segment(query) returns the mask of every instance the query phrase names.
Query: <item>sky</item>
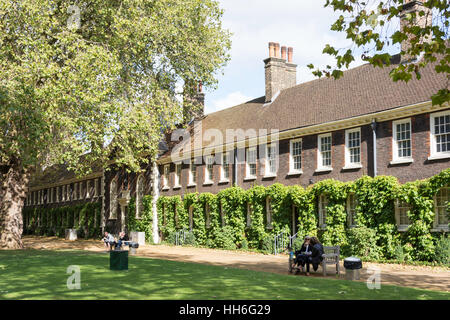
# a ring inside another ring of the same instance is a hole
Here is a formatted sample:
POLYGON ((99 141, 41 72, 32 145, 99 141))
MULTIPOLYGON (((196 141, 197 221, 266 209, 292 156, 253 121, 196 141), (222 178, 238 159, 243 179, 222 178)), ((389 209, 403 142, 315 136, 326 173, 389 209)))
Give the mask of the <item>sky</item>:
MULTIPOLYGON (((332 57, 321 53, 326 44, 334 45, 338 48, 349 47, 350 43, 342 33, 330 31, 330 27, 340 14, 328 7, 324 8, 325 0, 219 0, 220 6, 224 11, 222 20, 224 28, 232 32, 231 60, 218 76, 218 86, 214 91, 205 89, 205 114, 210 113, 248 101, 265 95, 264 65, 263 60, 269 56, 268 42, 277 42, 282 46, 293 47, 293 62, 297 64, 297 84, 312 80, 316 78, 306 66, 311 63, 318 66, 334 65, 332 57)), ((363 63, 358 60, 350 66, 355 67, 363 63)))

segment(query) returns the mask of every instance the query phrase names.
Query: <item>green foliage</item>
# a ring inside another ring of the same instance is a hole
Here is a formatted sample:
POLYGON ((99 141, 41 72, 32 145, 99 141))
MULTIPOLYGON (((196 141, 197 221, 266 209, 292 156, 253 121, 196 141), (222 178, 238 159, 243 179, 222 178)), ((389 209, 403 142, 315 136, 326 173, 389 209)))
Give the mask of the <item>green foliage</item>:
POLYGON ((294 241, 292 247, 292 249, 294 252, 300 250, 302 248, 304 240, 304 237, 299 238, 297 237, 294 241))
POLYGON ((152 225, 153 221, 152 206, 152 195, 144 195, 142 199, 142 205, 143 211, 138 219, 136 216, 136 198, 131 198, 129 204, 128 209, 127 220, 127 224, 129 232, 134 231, 145 232, 146 242, 153 243, 153 232, 152 225))
POLYGON ((93 238, 101 238, 101 203, 97 202, 90 202, 74 206, 66 206, 54 208, 25 208, 22 213, 24 224, 24 234, 34 234, 39 235, 65 237, 65 229, 77 229, 78 237, 93 238))
POLYGON ((296 208, 298 214, 297 227, 297 241, 293 246, 301 246, 304 235, 318 236, 324 245, 341 245, 344 254, 359 256, 367 260, 431 261, 435 259, 436 241, 433 237, 434 205, 434 197, 440 188, 450 185, 450 169, 446 169, 439 174, 429 179, 400 185, 395 177, 384 176, 370 177, 364 176, 353 182, 345 183, 330 179, 321 181, 305 190, 299 186, 284 186, 278 183, 268 187, 256 185, 245 191, 237 186, 222 190, 216 195, 209 193, 200 194, 196 193, 186 194, 182 200, 179 196, 171 197, 160 197, 158 201, 158 213, 161 233, 166 237, 173 231, 183 229, 189 230, 189 208, 192 207, 192 229, 197 245, 219 248, 246 248, 273 252, 274 236, 282 232, 290 235, 293 209, 296 208), (400 233, 397 227, 394 204, 396 199, 401 199, 411 206, 408 216, 411 223, 406 231, 400 233), (347 220, 347 200, 350 193, 354 194, 357 201, 355 219, 358 228, 349 228, 347 220), (321 194, 326 195, 328 200, 326 221, 326 227, 320 231, 318 224, 318 201, 321 194), (266 198, 270 198, 272 210, 272 223, 270 227, 267 222, 266 198), (250 204, 250 226, 247 226, 247 204, 250 204), (174 220, 175 208, 179 218, 174 220), (207 204, 209 208, 209 219, 207 213, 207 204), (162 209, 165 203, 164 218, 162 209))
MULTIPOLYGON (((450 52, 448 48, 448 32, 450 17, 448 1, 424 1, 424 6, 419 8, 418 12, 411 12, 403 15, 402 6, 407 2, 403 0, 397 0, 378 2, 377 7, 370 7, 366 1, 358 0, 327 0, 325 6, 341 13, 336 21, 331 25, 330 29, 345 34, 352 44, 350 48, 337 49, 327 43, 322 53, 332 56, 336 62, 335 68, 317 69, 311 63, 307 66, 313 70, 313 74, 319 77, 323 75, 337 79, 343 75, 342 68, 348 68, 351 62, 355 61, 354 54, 358 52, 363 52, 362 59, 376 67, 391 67, 390 75, 393 81, 401 81, 408 82, 414 77, 421 79, 421 71, 427 64, 434 63, 434 68, 437 73, 443 73, 447 78, 450 74, 450 52), (390 51, 402 43, 402 57, 417 57, 422 55, 422 60, 399 64, 392 68, 390 51), (401 29, 392 33, 392 27, 398 28, 398 18, 405 19, 401 29), (431 17, 431 11, 433 16, 433 23, 429 22, 419 25, 415 22, 421 20, 426 21, 427 17, 431 17)), ((431 98, 433 105, 440 105, 450 101, 450 92, 444 81, 442 88, 437 87, 436 91, 431 98)))
POLYGON ((434 260, 439 263, 450 265, 450 238, 446 235, 441 235, 441 237, 437 240, 435 248, 435 253, 434 260))
POLYGON ((375 259, 379 259, 382 254, 381 250, 377 245, 377 239, 376 230, 372 229, 363 226, 359 227, 352 228, 348 230, 348 246, 344 249, 348 255, 355 256, 363 258, 375 259))

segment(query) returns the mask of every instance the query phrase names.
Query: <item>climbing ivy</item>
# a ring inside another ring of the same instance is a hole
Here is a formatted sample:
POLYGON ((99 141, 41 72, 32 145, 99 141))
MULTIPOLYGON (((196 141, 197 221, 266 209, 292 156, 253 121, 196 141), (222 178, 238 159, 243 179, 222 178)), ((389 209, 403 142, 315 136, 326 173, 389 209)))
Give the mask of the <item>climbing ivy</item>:
POLYGON ((136 216, 136 198, 131 198, 129 204, 127 218, 127 223, 129 231, 145 232, 146 242, 153 243, 153 230, 152 226, 153 224, 152 203, 152 199, 153 199, 151 195, 146 195, 142 197, 142 204, 143 212, 141 212, 139 219, 136 216))
MULTIPOLYGON (((183 212, 184 219, 179 219, 178 229, 189 229, 189 207, 193 208, 193 231, 197 244, 214 248, 233 247, 231 241, 237 249, 243 246, 252 249, 268 249, 273 243, 274 236, 281 232, 291 234, 293 209, 297 210, 298 217, 296 223, 297 236, 300 240, 306 235, 317 235, 324 245, 340 245, 345 254, 351 255, 353 250, 367 254, 367 258, 398 259, 400 254, 404 260, 432 261, 436 255, 435 246, 441 235, 433 230, 434 212, 434 197, 441 187, 450 186, 450 168, 429 179, 402 184, 394 177, 386 176, 369 177, 364 176, 352 182, 342 182, 331 179, 323 180, 305 189, 298 185, 287 186, 277 183, 267 187, 255 185, 246 190, 236 186, 222 190, 216 195, 209 193, 199 193, 186 194, 183 199, 177 197, 160 197, 158 209, 161 216, 162 203, 171 204, 176 198, 177 212, 183 212), (395 215, 395 199, 403 200, 411 206, 411 210, 407 213, 411 223, 405 232, 398 231, 395 215), (355 230, 348 224, 347 199, 352 192, 355 196, 356 201, 355 216, 356 225, 362 229, 355 230), (321 194, 328 198, 325 222, 326 226, 323 230, 319 228, 318 203, 321 194), (370 243, 377 248, 370 249, 361 246, 367 233, 359 230, 370 230, 370 243), (267 201, 269 197, 272 211, 271 224, 267 220, 267 201), (206 203, 209 207, 209 226, 207 227, 206 203), (249 215, 250 225, 247 225, 247 215, 249 215), (359 244, 349 243, 349 239, 359 244), (247 213, 247 204, 251 209, 247 213)), ((168 223, 175 210, 169 208, 165 211, 168 223)), ((167 230, 169 224, 162 230, 167 230)))
POLYGON ((101 217, 101 203, 97 202, 91 202, 72 206, 66 206, 53 208, 33 207, 24 208, 22 213, 24 222, 24 234, 29 234, 65 237, 65 229, 77 229, 80 237, 91 238, 99 238, 101 235, 101 227, 100 223, 101 217))

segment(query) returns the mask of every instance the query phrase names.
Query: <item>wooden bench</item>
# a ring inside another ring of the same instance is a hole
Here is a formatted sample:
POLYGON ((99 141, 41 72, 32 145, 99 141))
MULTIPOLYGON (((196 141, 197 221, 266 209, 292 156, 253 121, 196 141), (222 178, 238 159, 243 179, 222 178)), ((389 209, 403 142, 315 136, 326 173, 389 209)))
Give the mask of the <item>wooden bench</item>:
MULTIPOLYGON (((322 267, 323 275, 326 276, 327 270, 327 265, 335 265, 336 270, 336 274, 339 275, 340 273, 340 266, 339 262, 340 250, 340 246, 324 246, 324 254, 322 255, 323 259, 321 263, 320 264, 322 267)), ((289 271, 291 274, 295 270, 300 271, 300 267, 294 267, 294 258, 293 258, 290 253, 289 260, 289 271)))

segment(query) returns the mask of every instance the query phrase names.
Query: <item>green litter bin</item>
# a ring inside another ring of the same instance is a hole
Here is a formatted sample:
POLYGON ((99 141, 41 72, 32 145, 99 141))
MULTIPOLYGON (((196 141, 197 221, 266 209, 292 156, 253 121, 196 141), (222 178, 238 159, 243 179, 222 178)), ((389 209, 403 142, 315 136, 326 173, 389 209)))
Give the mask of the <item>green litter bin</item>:
POLYGON ((112 250, 114 251, 110 251, 110 270, 128 270, 128 250, 112 250))

